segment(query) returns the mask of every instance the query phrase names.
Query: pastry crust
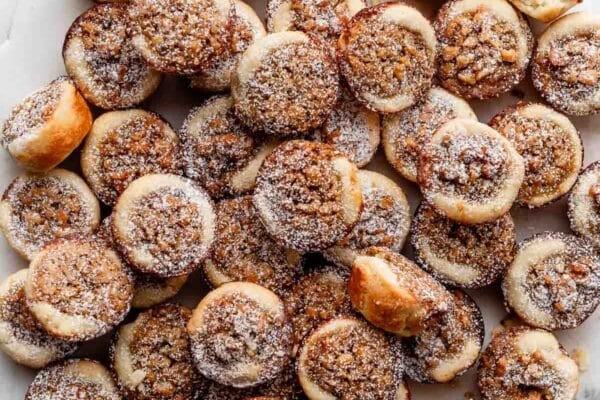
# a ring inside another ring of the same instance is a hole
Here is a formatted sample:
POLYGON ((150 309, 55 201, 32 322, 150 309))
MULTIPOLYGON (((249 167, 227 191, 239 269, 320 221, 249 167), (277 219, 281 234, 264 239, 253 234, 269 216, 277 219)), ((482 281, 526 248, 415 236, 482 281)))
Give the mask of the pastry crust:
POLYGON ((598 71, 600 67, 600 13, 576 12, 565 16, 553 22, 542 34, 539 38, 533 61, 532 70, 533 84, 542 97, 555 108, 569 115, 581 116, 595 114, 600 112, 600 75, 598 71))
POLYGON ((26 98, 18 105, 14 107, 3 126, 2 137, 2 144, 16 161, 25 168, 34 172, 44 172, 53 168, 69 156, 73 150, 77 148, 88 132, 92 124, 92 114, 86 102, 70 80, 65 78, 58 78, 45 87, 35 92, 26 98))
POLYGON ((506 138, 493 129, 479 122, 463 119, 454 119, 441 126, 421 152, 418 171, 418 182, 425 199, 439 211, 455 221, 466 224, 477 224, 491 221, 498 218, 508 212, 517 196, 524 178, 524 160, 506 138))
POLYGON ((575 400, 579 385, 579 373, 577 365, 560 344, 552 333, 546 331, 524 327, 506 329, 495 335, 483 354, 478 369, 478 385, 484 400, 521 400, 537 398, 551 398, 557 400, 575 400))
POLYGON ((398 340, 385 334, 362 321, 351 318, 336 318, 322 325, 310 334, 303 343, 297 362, 297 373, 303 389, 308 398, 312 400, 332 400, 340 398, 352 400, 367 399, 385 399, 402 400, 410 398, 407 387, 402 378, 403 362, 398 340))
POLYGON ((588 239, 598 248, 600 248, 600 211, 597 206, 600 201, 600 162, 594 162, 585 168, 579 177, 570 194, 568 200, 568 213, 571 229, 576 233, 588 239))
POLYGON ((229 90, 231 83, 231 76, 235 71, 236 65, 246 48, 257 40, 262 38, 267 34, 263 22, 251 6, 239 0, 234 0, 235 17, 235 21, 233 25, 232 42, 229 51, 220 56, 219 60, 212 63, 209 67, 202 70, 199 74, 195 75, 190 78, 190 87, 195 90, 210 92, 221 92, 229 90))
POLYGON ((506 0, 449 0, 438 11, 434 25, 439 43, 438 66, 438 73, 441 85, 448 90, 466 99, 487 99, 497 97, 511 90, 524 79, 531 57, 534 45, 534 37, 525 17, 506 0))
POLYGON ((356 257, 371 246, 385 247, 396 253, 400 253, 410 230, 411 218, 408 201, 403 191, 395 182, 383 175, 375 172, 364 170, 358 170, 357 177, 360 185, 363 201, 363 210, 359 221, 348 235, 333 247, 324 252, 325 258, 339 265, 351 268, 356 257))
POLYGON ((257 399, 290 400, 306 400, 306 397, 298 381, 295 369, 290 365, 284 372, 274 379, 256 387, 248 388, 236 388, 219 384, 213 381, 206 380, 206 383, 200 392, 202 400, 245 400, 257 398, 257 399))
POLYGON ((4 193, 0 202, 0 228, 10 246, 23 257, 30 260, 39 252, 44 245, 55 239, 74 234, 88 234, 93 232, 98 226, 100 219, 100 206, 94 195, 84 181, 76 174, 63 169, 55 169, 45 173, 36 174, 27 173, 15 178, 4 193))
POLYGON ((115 204, 119 195, 123 192, 132 181, 144 175, 164 173, 181 174, 180 147, 179 138, 168 123, 157 114, 139 109, 130 110, 107 112, 96 119, 82 149, 81 158, 81 166, 83 174, 93 190, 102 202, 111 206, 115 204))
POLYGON ((583 157, 583 144, 578 131, 568 118, 544 105, 532 103, 520 103, 507 109, 492 119, 490 126, 509 139, 519 154, 525 159, 525 174, 523 183, 516 202, 531 208, 540 207, 557 200, 566 194, 575 183, 582 167, 583 157))
POLYGON ((143 58, 156 70, 167 74, 188 75, 199 73, 226 52, 231 42, 232 29, 235 19, 235 12, 232 0, 168 0, 164 1, 142 0, 131 0, 128 8, 132 22, 132 43, 138 50, 143 58))
POLYGON ((44 247, 30 263, 25 289, 27 307, 44 328, 52 335, 68 341, 78 342, 99 337, 121 322, 129 312, 133 293, 133 277, 116 252, 103 241, 94 237, 73 237, 66 239, 59 239, 44 247))
POLYGON ((108 370, 97 361, 85 359, 73 359, 53 365, 39 372, 29 387, 24 400, 43 400, 51 398, 57 400, 69 400, 75 398, 85 399, 122 400, 121 395, 108 370))
POLYGON ((265 160, 259 170, 256 187, 253 197, 254 204, 268 233, 282 246, 302 251, 317 251, 331 246, 345 236, 359 220, 363 206, 362 197, 357 179, 357 168, 330 145, 302 140, 292 140, 284 143, 276 148, 265 160), (303 195, 302 203, 297 202, 299 192, 303 195))
POLYGON ((295 31, 270 34, 250 45, 243 54, 233 75, 231 91, 233 97, 236 116, 253 131, 273 136, 283 137, 307 133, 321 125, 333 108, 339 95, 339 83, 337 67, 335 61, 321 42, 301 32, 295 31))
POLYGON ((402 255, 394 253, 387 249, 374 247, 367 250, 365 254, 357 257, 354 262, 349 283, 349 293, 353 306, 372 324, 391 333, 404 337, 416 335, 425 328, 425 321, 435 314, 447 312, 451 306, 451 295, 443 286, 413 263, 402 255))
POLYGON ((0 285, 0 349, 16 362, 31 368, 41 368, 70 354, 77 349, 77 345, 50 336, 35 319, 26 306, 24 288, 28 273, 28 269, 22 269, 6 278, 0 285))
POLYGON ((338 47, 338 57, 341 71, 355 97, 366 106, 375 111, 385 113, 398 112, 411 106, 424 96, 431 86, 434 73, 437 43, 435 33, 428 20, 416 9, 397 2, 391 2, 364 9, 354 16, 339 38, 338 47))
POLYGON ((549 22, 564 14, 570 9, 583 1, 584 0, 509 0, 512 4, 528 16, 544 22, 549 22))
POLYGON ((397 113, 383 115, 382 123, 382 142, 384 151, 388 161, 406 180, 417 182, 417 171, 419 154, 421 149, 429 140, 441 125, 455 118, 478 120, 476 114, 467 102, 440 87, 433 87, 423 99, 412 107, 397 113))
POLYGON ((436 211, 431 205, 423 202, 419 207, 414 217, 411 232, 411 243, 414 250, 415 260, 419 266, 445 284, 457 287, 468 288, 480 288, 491 284, 500 278, 509 266, 515 256, 516 232, 516 226, 509 212, 495 220, 483 224, 467 225, 453 221, 436 211))
POLYGON ((507 308, 513 311, 523 320, 532 326, 548 330, 569 329, 579 326, 591 315, 600 303, 600 259, 591 243, 582 238, 558 232, 547 232, 531 237, 520 244, 517 253, 502 282, 502 288, 507 308))
POLYGON ((197 181, 210 193, 213 198, 220 198, 228 196, 236 196, 251 191, 254 187, 258 170, 266 156, 280 143, 276 140, 268 140, 253 135, 235 118, 232 97, 228 95, 220 95, 209 98, 202 105, 191 110, 184 122, 180 134, 183 143, 182 148, 185 175, 197 181))
POLYGON ((131 107, 141 103, 156 91, 162 79, 161 74, 151 69, 130 42, 132 34, 129 26, 128 5, 112 3, 92 7, 77 18, 68 30, 63 47, 63 58, 67 72, 86 100, 98 107, 105 109, 117 109, 131 107))
POLYGON ((190 336, 192 353, 197 367, 202 375, 221 384, 241 388, 256 386, 274 378, 289 365, 292 340, 292 331, 282 300, 271 291, 253 283, 245 282, 231 282, 223 285, 207 294, 197 306, 187 327, 190 336), (225 347, 233 350, 223 353, 225 347))
POLYGON ((190 180, 175 175, 161 174, 153 174, 144 176, 132 182, 119 198, 114 210, 113 229, 114 238, 121 252, 132 267, 141 272, 165 278, 188 274, 201 266, 201 262, 208 256, 214 240, 216 223, 216 217, 211 199, 205 191, 190 180))

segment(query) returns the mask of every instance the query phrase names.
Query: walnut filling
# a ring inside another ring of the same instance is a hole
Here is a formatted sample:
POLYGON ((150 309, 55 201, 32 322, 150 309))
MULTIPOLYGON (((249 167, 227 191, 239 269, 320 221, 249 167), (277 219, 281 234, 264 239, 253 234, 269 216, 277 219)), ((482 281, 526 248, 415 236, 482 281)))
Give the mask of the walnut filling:
POLYGON ((335 318, 354 314, 352 308, 347 290, 348 278, 347 274, 343 275, 341 271, 332 270, 317 271, 305 276, 298 281, 286 297, 286 310, 292 321, 294 333, 294 355, 307 334, 324 322, 335 318))
POLYGON ((136 23, 134 29, 145 38, 145 44, 157 59, 157 69, 183 73, 192 73, 207 65, 215 57, 227 51, 227 46, 230 39, 228 32, 230 15, 225 15, 222 9, 216 4, 216 0, 170 0, 166 1, 148 0, 134 0, 129 12, 136 23))
POLYGON ((103 244, 92 242, 71 243, 66 241, 64 245, 55 247, 50 251, 43 253, 42 258, 38 259, 32 285, 34 289, 30 299, 31 303, 46 302, 65 314, 94 319, 111 326, 117 323, 128 310, 132 293, 130 276, 124 272, 122 264, 106 254, 108 250, 103 244))
POLYGON ((212 261, 231 281, 246 281, 259 284, 282 294, 294 281, 301 268, 300 257, 296 252, 286 250, 278 245, 267 233, 253 205, 251 195, 236 199, 223 201, 218 205, 217 218, 217 237, 213 250, 212 261))
POLYGON ((3 127, 1 138, 2 145, 6 147, 15 140, 43 126, 48 120, 54 112, 58 104, 59 99, 63 92, 62 85, 66 80, 66 78, 60 78, 55 80, 48 85, 29 96, 13 109, 10 114, 3 127))
POLYGON ((136 96, 140 86, 144 84, 145 78, 152 72, 150 68, 143 60, 138 52, 131 43, 131 32, 129 26, 129 19, 126 7, 121 5, 104 5, 92 9, 84 14, 81 19, 77 21, 73 31, 68 34, 72 37, 81 39, 84 48, 83 59, 91 71, 89 75, 94 85, 94 93, 101 95, 103 102, 107 104, 121 104, 133 103, 135 99, 128 99, 129 96, 136 96))
MULTIPOLYGON (((233 175, 248 165, 249 161, 255 156, 262 141, 250 135, 235 118, 232 108, 222 112, 217 112, 208 118, 198 123, 194 120, 193 128, 190 122, 184 123, 183 136, 183 153, 186 175, 191 178, 197 180, 213 196, 220 197, 233 194, 230 186, 230 182, 233 175)), ((189 122, 194 116, 194 110, 188 118, 189 122)), ((211 105, 209 100, 207 106, 211 105)))
POLYGON ((175 305, 167 305, 150 310, 140 316, 143 322, 137 325, 133 335, 132 341, 129 345, 129 350, 132 356, 132 366, 134 370, 140 370, 145 372, 145 378, 134 388, 127 389, 138 394, 131 398, 142 399, 163 399, 192 400, 194 392, 195 368, 188 346, 188 337, 185 325, 191 316, 191 310, 175 305))
POLYGON ((381 98, 387 98, 399 95, 412 96, 417 88, 426 87, 433 74, 433 67, 430 60, 433 50, 429 48, 421 36, 416 33, 392 23, 383 21, 378 14, 368 19, 355 18, 349 31, 347 49, 345 57, 351 70, 352 77, 349 83, 358 92, 371 94, 381 98))
POLYGON ((222 295, 208 304, 203 316, 203 325, 191 333, 192 339, 192 350, 195 356, 196 363, 204 375, 212 379, 216 378, 221 382, 231 379, 233 383, 240 383, 236 378, 247 375, 248 371, 244 370, 244 366, 257 366, 256 373, 260 376, 252 376, 261 381, 273 378, 279 373, 288 362, 289 352, 288 348, 291 331, 282 319, 281 315, 275 314, 265 308, 256 301, 238 293, 222 295))
POLYGON ((514 257, 516 236, 514 223, 511 216, 507 214, 492 222, 474 225, 466 225, 455 222, 436 212, 432 206, 423 203, 416 214, 412 241, 421 266, 435 275, 442 280, 452 284, 452 279, 437 270, 435 260, 429 260, 424 250, 425 246, 437 257, 444 261, 469 267, 477 270, 477 276, 469 282, 462 282, 467 286, 480 286, 488 284, 496 280, 506 269, 514 257))
POLYGON ((344 27, 351 17, 347 5, 347 0, 291 0, 292 21, 295 28, 304 32, 315 34, 327 42, 334 43, 341 33, 344 27))
POLYGON ((208 387, 202 391, 202 400, 298 400, 307 400, 300 385, 294 368, 289 368, 273 380, 252 388, 248 388, 240 389, 229 386, 222 385, 212 381, 207 384, 208 387))
POLYGON ((501 190, 502 184, 506 177, 509 164, 507 151, 500 140, 486 135, 471 135, 458 133, 452 135, 448 134, 444 136, 440 142, 429 146, 425 153, 428 161, 430 176, 426 176, 428 186, 430 191, 448 196, 457 196, 473 202, 481 202, 493 197, 501 190))
POLYGON ((455 15, 437 29, 442 50, 439 59, 439 69, 440 77, 445 86, 456 87, 459 92, 471 92, 473 87, 480 89, 484 93, 490 90, 508 89, 518 82, 522 73, 522 63, 519 57, 518 36, 511 24, 500 19, 483 6, 475 10, 455 15), (466 85, 469 89, 459 89, 466 85))
POLYGON ((335 66, 324 49, 314 41, 307 42, 286 44, 272 50, 261 60, 260 65, 254 72, 244 91, 244 95, 236 101, 236 109, 240 111, 245 123, 255 130, 265 130, 268 134, 285 135, 307 132, 321 124, 337 100, 338 94, 338 74, 335 66), (260 121, 260 126, 255 122, 260 121))
POLYGON ((169 131, 164 122, 156 115, 149 114, 129 119, 115 129, 107 133, 98 146, 98 154, 100 158, 99 170, 102 186, 96 189, 99 196, 108 204, 113 204, 117 198, 127 187, 134 180, 142 176, 154 173, 180 173, 180 162, 178 156, 179 145, 174 134, 169 131))
POLYGON ((576 161, 578 154, 570 135, 561 126, 554 122, 546 119, 536 119, 524 117, 516 113, 512 113, 492 124, 493 128, 497 130, 510 140, 525 161, 525 178, 519 194, 519 198, 525 200, 544 195, 551 195, 560 189, 561 184, 576 171, 576 161))
POLYGON ((82 197, 81 193, 72 186, 57 176, 41 176, 33 179, 27 179, 25 183, 21 185, 10 187, 4 195, 4 200, 10 203, 12 214, 11 230, 21 240, 27 243, 33 253, 37 252, 46 244, 55 239, 64 237, 76 233, 82 233, 91 231, 93 225, 92 216, 92 211, 82 197))
POLYGON ((184 273, 192 266, 196 265, 200 262, 199 255, 204 253, 202 211, 197 203, 192 201, 189 196, 181 189, 169 188, 161 188, 138 200, 130 215, 130 223, 132 227, 128 240, 151 255, 154 260, 149 268, 154 272, 160 275, 167 275, 184 273))
POLYGON ((319 334, 312 336, 307 352, 306 361, 302 366, 312 381, 326 392, 337 398, 349 400, 371 400, 392 398, 400 382, 397 365, 398 360, 390 338, 381 332, 364 324, 346 327, 326 334, 319 334))

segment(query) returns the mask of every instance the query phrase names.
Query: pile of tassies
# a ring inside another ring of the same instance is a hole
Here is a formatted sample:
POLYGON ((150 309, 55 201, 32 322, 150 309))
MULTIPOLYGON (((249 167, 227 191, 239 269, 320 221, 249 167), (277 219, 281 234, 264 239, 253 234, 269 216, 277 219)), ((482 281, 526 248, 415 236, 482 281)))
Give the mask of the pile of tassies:
POLYGON ((583 148, 579 133, 566 115, 591 115, 600 111, 600 15, 580 12, 561 17, 577 0, 449 0, 440 7, 432 24, 418 10, 402 3, 355 0, 270 0, 266 28, 251 7, 238 0, 107 0, 83 13, 70 27, 62 50, 67 74, 17 104, 2 127, 1 142, 17 163, 30 171, 14 179, 0 201, 0 227, 11 247, 30 262, 29 268, 10 275, 0 286, 0 348, 18 363, 41 369, 26 394, 27 400, 118 399, 408 400, 411 396, 404 377, 423 383, 448 383, 479 361, 477 383, 484 400, 575 399, 579 384, 579 368, 550 331, 577 327, 593 313, 600 300, 600 163, 582 170, 583 148), (216 94, 191 111, 178 133, 158 114, 137 108, 158 88, 163 74, 183 76, 194 90, 216 94), (515 225, 509 212, 513 204, 537 209, 567 195, 572 233, 546 232, 516 244, 515 225), (485 328, 480 309, 462 289, 484 287, 500 280, 506 306, 520 321, 518 325, 497 330, 481 356, 485 328), (464 99, 493 99, 516 88, 530 68, 535 88, 548 104, 520 102, 483 124, 464 99), (405 178, 419 185, 423 200, 413 217, 402 189, 386 176, 363 169, 381 144, 391 165, 405 178), (169 302, 198 268, 214 288, 193 309, 169 302), (108 367, 89 359, 66 359, 83 343, 114 330, 108 367), (82 177, 58 166, 83 142, 80 154, 82 177), (536 41, 524 14, 551 23, 536 41), (409 232, 416 263, 400 255, 409 232), (124 322, 132 308, 145 310, 124 322))

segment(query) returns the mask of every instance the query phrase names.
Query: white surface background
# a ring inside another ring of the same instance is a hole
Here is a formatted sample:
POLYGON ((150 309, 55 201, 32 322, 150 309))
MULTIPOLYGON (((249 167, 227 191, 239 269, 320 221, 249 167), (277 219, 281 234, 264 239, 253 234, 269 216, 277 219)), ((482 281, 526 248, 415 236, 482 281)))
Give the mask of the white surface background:
MULTIPOLYGON (((61 51, 65 33, 73 20, 94 3, 88 0, 0 0, 0 120, 6 118, 12 106, 28 94, 64 73, 61 51)), ((600 400, 600 310, 574 331, 557 332, 558 336, 569 352, 578 347, 585 349, 590 357, 589 370, 582 373, 579 399, 600 400)), ((202 97, 187 90, 185 81, 167 77, 158 91, 144 107, 159 112, 178 128, 189 109, 201 101, 202 97)), ((551 230, 569 231, 566 215, 566 203, 564 199, 544 209, 533 211, 517 208, 512 209, 518 227, 519 241, 539 231, 551 230)), ((35 372, 15 364, 5 354, 0 354, 0 400, 21 400, 35 372)), ((449 385, 411 385, 414 400, 457 400, 465 398, 465 393, 474 391, 474 370, 449 385)), ((491 331, 505 315, 498 286, 494 286, 489 289, 470 291, 483 309, 486 323, 486 342, 491 331)), ((600 159, 600 116, 585 118, 573 118, 574 122, 581 131, 585 147, 585 165, 600 159)), ((418 190, 414 185, 401 179, 387 164, 380 151, 368 168, 383 172, 397 181, 408 193, 413 211, 418 203, 418 190)), ((505 107, 519 101, 514 95, 505 95, 502 99, 472 103, 480 119, 485 122, 505 107)), ((0 238, 0 279, 27 265, 8 246, 4 240, 0 238)), ((22 172, 5 151, 0 150, 0 191, 4 189, 15 176, 22 172)), ((195 274, 187 285, 181 297, 186 304, 194 306, 206 290, 199 274, 195 274)), ((79 354, 106 360, 106 337, 84 346, 79 354)), ((430 17, 441 1, 411 1, 430 17)), ((586 0, 575 9, 600 11, 600 1, 586 0)), ((530 100, 538 100, 528 80, 520 86, 530 100)), ((260 16, 264 15, 264 0, 250 0, 260 16)), ((79 157, 76 153, 66 164, 76 169, 79 157)), ((534 22, 534 30, 538 35, 544 26, 534 22)))

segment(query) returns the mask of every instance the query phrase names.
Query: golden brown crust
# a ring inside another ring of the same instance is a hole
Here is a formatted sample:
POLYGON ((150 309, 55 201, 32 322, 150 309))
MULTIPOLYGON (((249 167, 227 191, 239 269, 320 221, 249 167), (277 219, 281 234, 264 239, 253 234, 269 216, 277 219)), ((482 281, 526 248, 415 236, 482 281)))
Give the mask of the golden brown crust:
POLYGON ((551 1, 543 0, 544 1, 536 0, 509 0, 513 5, 519 9, 525 14, 543 22, 549 22, 557 18, 567 12, 571 8, 582 2, 584 0, 549 0, 551 1))

